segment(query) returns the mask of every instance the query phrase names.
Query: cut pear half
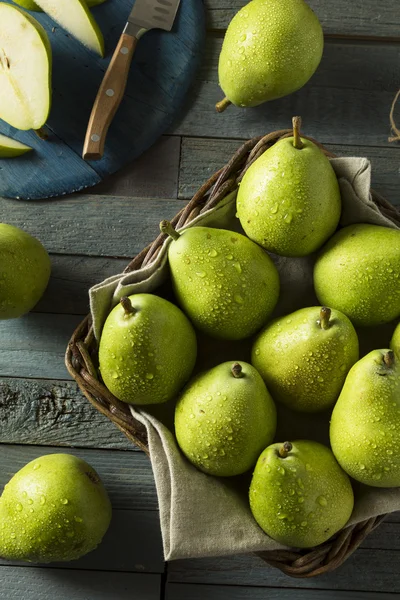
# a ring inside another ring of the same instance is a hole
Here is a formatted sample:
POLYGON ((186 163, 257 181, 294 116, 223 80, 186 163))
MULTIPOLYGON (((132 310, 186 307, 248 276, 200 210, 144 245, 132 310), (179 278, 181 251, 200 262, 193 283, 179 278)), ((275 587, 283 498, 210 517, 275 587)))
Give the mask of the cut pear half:
POLYGON ((101 31, 84 0, 36 0, 36 3, 56 22, 84 45, 101 56, 104 57, 104 39, 101 31))
POLYGON ((50 110, 51 98, 51 47, 45 30, 35 19, 18 8, 8 4, 0 3, 0 118, 16 128, 21 130, 40 129, 46 121, 50 110))
MULTIPOLYGON (((38 6, 34 0, 13 0, 14 2, 27 10, 33 11, 42 12, 42 9, 38 6)), ((85 0, 85 4, 90 8, 101 4, 105 2, 107 0, 85 0)))
POLYGON ((24 154, 28 152, 32 151, 32 148, 22 143, 0 134, 0 159, 5 158, 13 158, 24 154))

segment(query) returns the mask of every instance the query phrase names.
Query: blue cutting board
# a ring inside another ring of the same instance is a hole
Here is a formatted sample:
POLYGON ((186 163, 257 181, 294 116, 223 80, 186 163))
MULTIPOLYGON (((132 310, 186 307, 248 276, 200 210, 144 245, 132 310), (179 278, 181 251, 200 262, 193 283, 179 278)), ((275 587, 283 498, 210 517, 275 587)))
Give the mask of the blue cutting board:
POLYGON ((0 160, 0 196, 21 199, 41 199, 72 193, 96 184, 139 156, 169 127, 185 106, 188 90, 200 61, 205 35, 205 18, 203 0, 182 0, 172 32, 153 30, 145 34, 138 44, 131 70, 125 97, 108 133, 105 155, 101 161, 85 162, 81 157, 85 134, 93 103, 103 76, 133 4, 133 0, 110 0, 92 10, 105 36, 107 57, 102 60, 70 36, 43 13, 31 13, 47 30, 53 49, 53 106, 47 123, 48 141, 41 140, 32 132, 17 131, 0 119, 0 132, 33 147, 35 151, 19 158, 0 160))

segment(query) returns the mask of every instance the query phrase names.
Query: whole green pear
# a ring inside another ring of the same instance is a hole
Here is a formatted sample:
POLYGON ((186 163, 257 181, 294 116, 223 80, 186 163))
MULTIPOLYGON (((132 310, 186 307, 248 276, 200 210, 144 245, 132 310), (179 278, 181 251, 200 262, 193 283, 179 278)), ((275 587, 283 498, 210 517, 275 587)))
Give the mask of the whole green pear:
POLYGON ((400 315, 400 231, 380 226, 365 224, 358 224, 345 227, 335 234, 321 250, 314 267, 314 286, 319 301, 345 313, 355 326, 372 326, 390 322, 400 315))
POLYGON ((391 348, 400 359, 400 323, 399 323, 396 328, 394 332, 393 336, 391 340, 390 345, 391 348))
POLYGON ((163 298, 150 294, 138 294, 123 298, 110 313, 104 325, 99 344, 99 365, 102 378, 106 386, 119 400, 132 404, 156 404, 168 401, 177 394, 189 378, 196 362, 197 345, 195 333, 190 322, 179 308, 163 298))
POLYGON ((333 410, 330 428, 330 440, 332 449, 339 463, 350 476, 364 484, 379 487, 400 487, 400 361, 391 350, 373 350, 355 364, 349 373, 339 398, 333 410))
POLYGON ((288 546, 303 548, 318 546, 344 527, 351 515, 355 503, 351 484, 347 475, 340 467, 330 449, 314 441, 301 440, 299 441, 274 444, 265 449, 258 459, 250 486, 250 505, 254 518, 265 533, 275 540, 288 546))
POLYGON ((0 320, 19 317, 28 312, 35 306, 45 291, 50 277, 51 265, 49 257, 44 247, 38 240, 19 228, 0 222, 0 320))
POLYGON ((96 471, 83 460, 68 454, 53 454, 37 458, 22 468, 6 485, 0 500, 0 555, 3 559, 43 563, 57 561, 68 561, 77 559, 95 549, 101 541, 109 526, 111 520, 112 508, 108 495, 96 471))
POLYGON ((235 15, 228 27, 221 50, 218 69, 220 86, 227 97, 217 105, 217 111, 223 111, 229 103, 243 107, 256 106, 264 102, 285 96, 303 87, 315 72, 321 60, 324 42, 322 29, 319 20, 307 4, 302 0, 253 0, 235 15))
POLYGON ((248 237, 269 251, 280 255, 293 257, 308 255, 319 249, 322 245, 336 230, 341 212, 341 200, 338 182, 334 171, 329 161, 318 147, 310 141, 298 137, 299 120, 294 118, 294 136, 280 140, 260 156, 247 170, 239 187, 237 198, 237 213, 241 224, 248 237))
POLYGON ((251 362, 261 375, 275 400, 283 403, 295 410, 307 412, 315 412, 325 410, 334 404, 338 398, 348 372, 359 358, 359 347, 357 334, 349 319, 338 311, 323 307, 311 307, 299 310, 285 317, 279 318, 268 324, 257 337, 253 345, 251 362))
POLYGON ((212 337, 230 340, 239 340, 250 336, 264 324, 274 309, 279 297, 279 276, 277 270, 269 256, 258 246, 241 234, 232 231, 205 227, 192 227, 177 233, 168 222, 164 221, 160 226, 162 231, 172 237, 168 252, 172 283, 179 304, 197 328, 212 337))
POLYGON ((200 470, 211 475, 226 477, 241 474, 253 467, 262 449, 273 440, 276 427, 276 411, 274 403, 261 377, 252 366, 244 362, 237 363, 225 362, 200 375, 188 384, 177 404, 175 412, 175 430, 178 443, 185 456, 200 470))

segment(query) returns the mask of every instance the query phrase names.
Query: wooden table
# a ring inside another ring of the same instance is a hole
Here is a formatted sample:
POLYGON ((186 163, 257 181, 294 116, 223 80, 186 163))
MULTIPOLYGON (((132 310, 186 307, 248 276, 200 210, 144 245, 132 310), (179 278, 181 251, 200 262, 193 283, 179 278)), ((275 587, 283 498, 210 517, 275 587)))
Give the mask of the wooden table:
POLYGON ((398 0, 309 0, 323 24, 327 39, 323 61, 316 75, 303 90, 287 98, 248 111, 232 108, 217 116, 213 106, 221 96, 217 83, 217 62, 225 27, 245 0, 206 0, 209 28, 206 53, 185 112, 178 123, 149 152, 123 173, 85 194, 50 201, 26 202, 0 199, 0 220, 23 228, 41 239, 51 254, 53 268, 51 282, 44 297, 32 313, 21 319, 0 323, 0 489, 19 468, 38 455, 66 450, 85 458, 98 470, 111 496, 114 510, 113 523, 100 549, 77 562, 45 568, 0 562, 0 599, 59 600, 204 600, 262 600, 321 600, 398 598, 400 593, 400 518, 393 514, 336 573, 309 580, 294 580, 266 566, 257 558, 248 556, 163 563, 156 495, 150 465, 145 455, 135 449, 111 423, 93 410, 66 373, 63 356, 70 334, 88 310, 87 287, 121 270, 130 258, 156 236, 160 219, 172 217, 203 182, 225 162, 244 139, 289 126, 292 114, 303 115, 304 130, 339 154, 369 156, 373 165, 373 186, 393 203, 400 205, 399 186, 400 147, 388 144, 390 104, 400 83, 400 12, 398 0))

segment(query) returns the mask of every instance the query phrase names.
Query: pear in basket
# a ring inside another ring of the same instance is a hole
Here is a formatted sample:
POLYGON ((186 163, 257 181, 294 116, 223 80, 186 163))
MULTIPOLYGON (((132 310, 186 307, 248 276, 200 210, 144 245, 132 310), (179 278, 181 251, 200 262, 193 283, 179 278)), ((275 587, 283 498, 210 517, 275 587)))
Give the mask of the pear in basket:
POLYGON ((253 515, 259 525, 270 537, 286 545, 302 548, 317 546, 325 541, 345 526, 353 510, 354 498, 350 479, 340 467, 330 449, 314 441, 300 440, 292 443, 288 442, 271 445, 261 454, 255 468, 250 488, 250 504, 253 515))
POLYGON ((279 276, 276 268, 271 259, 263 249, 241 234, 232 231, 206 227, 190 227, 178 233, 166 220, 160 224, 161 231, 168 234, 171 239, 168 254, 173 288, 179 304, 197 328, 212 337, 230 340, 239 340, 250 336, 264 324, 274 309, 279 297, 279 276))
POLYGON ((395 356, 392 350, 383 349, 373 351, 363 358, 350 370, 340 396, 334 408, 331 419, 330 434, 331 447, 339 463, 350 476, 364 484, 379 487, 400 487, 400 359, 395 356))

